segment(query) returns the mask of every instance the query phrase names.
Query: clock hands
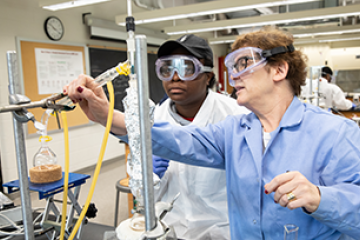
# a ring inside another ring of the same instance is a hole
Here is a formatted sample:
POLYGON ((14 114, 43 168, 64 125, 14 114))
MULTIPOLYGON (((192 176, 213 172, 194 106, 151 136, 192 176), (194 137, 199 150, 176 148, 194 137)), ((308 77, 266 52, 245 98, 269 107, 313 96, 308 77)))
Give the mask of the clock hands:
POLYGON ((51 24, 47 25, 49 26, 55 31, 59 34, 60 34, 59 30, 56 28, 51 24))

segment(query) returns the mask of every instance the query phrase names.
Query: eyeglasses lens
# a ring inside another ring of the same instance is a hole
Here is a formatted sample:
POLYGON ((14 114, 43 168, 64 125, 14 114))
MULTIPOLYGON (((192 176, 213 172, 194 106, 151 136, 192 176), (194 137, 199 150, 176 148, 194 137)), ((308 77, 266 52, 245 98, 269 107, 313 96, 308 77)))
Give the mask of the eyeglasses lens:
POLYGON ((250 67, 255 64, 260 60, 261 60, 261 57, 259 53, 255 53, 251 51, 246 51, 235 57, 234 62, 232 69, 235 74, 244 70, 248 67, 250 67))

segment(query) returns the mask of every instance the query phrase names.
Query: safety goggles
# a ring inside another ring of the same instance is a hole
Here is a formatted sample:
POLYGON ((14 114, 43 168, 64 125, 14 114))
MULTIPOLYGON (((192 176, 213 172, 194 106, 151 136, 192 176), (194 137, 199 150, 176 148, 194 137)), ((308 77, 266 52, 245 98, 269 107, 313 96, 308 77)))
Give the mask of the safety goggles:
POLYGON ((322 75, 327 75, 328 74, 332 79, 333 75, 330 74, 325 72, 321 72, 322 75))
POLYGON ((158 58, 155 64, 156 66, 156 73, 159 79, 163 81, 171 81, 176 71, 181 80, 186 81, 194 80, 200 73, 207 72, 212 72, 212 68, 207 66, 203 66, 203 64, 196 58, 192 56, 182 55, 168 55, 170 56, 165 56, 158 58))
POLYGON ((231 86, 235 86, 235 83, 233 79, 238 77, 241 75, 253 73, 256 70, 266 65, 268 58, 277 54, 288 52, 294 52, 294 46, 290 45, 286 47, 281 46, 268 50, 263 50, 259 48, 251 47, 247 47, 241 48, 227 55, 225 59, 225 65, 228 70, 229 79, 229 83, 231 86))

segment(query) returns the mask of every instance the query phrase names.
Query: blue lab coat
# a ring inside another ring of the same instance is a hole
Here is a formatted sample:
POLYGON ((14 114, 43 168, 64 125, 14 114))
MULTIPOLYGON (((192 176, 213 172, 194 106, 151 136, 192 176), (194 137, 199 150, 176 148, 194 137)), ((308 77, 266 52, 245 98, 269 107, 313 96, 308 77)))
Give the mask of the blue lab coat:
POLYGON ((315 106, 301 103, 295 96, 293 100, 282 119, 278 128, 271 133, 271 139, 263 153, 262 132, 261 123, 255 114, 228 116, 224 121, 204 127, 191 126, 187 127, 178 127, 165 122, 155 122, 152 132, 153 153, 161 157, 195 165, 226 169, 227 192, 231 235, 231 239, 284 239, 284 224, 296 224, 299 228, 299 240, 306 239, 360 239, 360 132, 358 126, 350 120, 326 112, 315 106), (276 176, 287 171, 298 171, 319 188, 321 193, 321 201, 317 211, 311 214, 305 213, 301 208, 290 210, 274 203, 274 193, 268 195, 264 194, 264 185, 272 180, 276 176))

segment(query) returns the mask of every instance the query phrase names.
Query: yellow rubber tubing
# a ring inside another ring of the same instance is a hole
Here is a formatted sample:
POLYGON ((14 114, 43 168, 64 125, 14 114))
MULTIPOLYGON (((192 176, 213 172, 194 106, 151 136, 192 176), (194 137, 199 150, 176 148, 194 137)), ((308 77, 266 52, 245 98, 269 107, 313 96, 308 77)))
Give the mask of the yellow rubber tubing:
POLYGON ((68 131, 67 116, 65 111, 62 111, 61 114, 62 121, 64 132, 65 152, 65 168, 64 181, 63 194, 62 215, 61 223, 60 240, 64 239, 67 212, 67 201, 68 191, 69 171, 69 138, 68 131))
POLYGON ((100 153, 97 164, 95 170, 93 180, 88 195, 85 205, 83 208, 79 218, 76 223, 72 232, 68 239, 68 240, 72 240, 77 232, 86 213, 93 195, 97 180, 98 176, 100 172, 101 166, 105 151, 109 134, 110 132, 111 127, 113 118, 114 102, 114 91, 113 86, 111 81, 109 81, 108 83, 107 81, 107 86, 109 94, 109 109, 106 127, 101 148, 100 153))

